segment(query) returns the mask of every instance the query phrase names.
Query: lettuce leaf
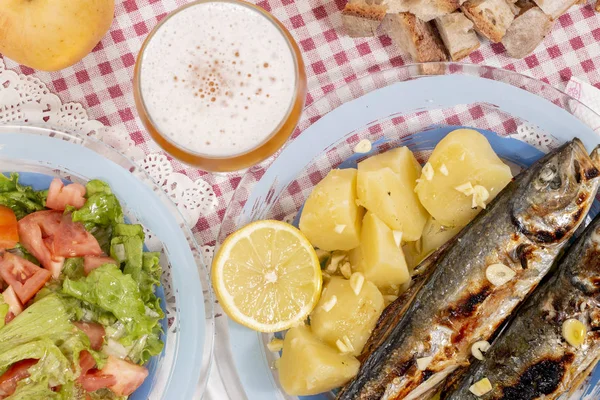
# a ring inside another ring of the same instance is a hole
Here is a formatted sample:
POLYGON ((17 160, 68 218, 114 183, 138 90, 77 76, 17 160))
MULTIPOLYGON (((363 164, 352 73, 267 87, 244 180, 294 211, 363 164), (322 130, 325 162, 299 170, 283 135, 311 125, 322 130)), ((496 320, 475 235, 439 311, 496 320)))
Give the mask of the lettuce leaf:
POLYGON ((4 300, 4 298, 0 292, 0 330, 5 324, 5 318, 9 311, 9 306, 4 300))
POLYGON ((0 173, 0 204, 10 208, 14 211, 18 220, 33 212, 45 209, 45 202, 47 195, 47 191, 34 191, 31 187, 18 184, 19 174, 15 173, 11 173, 9 177, 0 173))
POLYGON ((130 338, 134 340, 151 333, 153 329, 158 323, 160 316, 156 313, 148 313, 145 305, 142 299, 138 285, 131 276, 123 273, 116 265, 106 264, 92 271, 86 278, 75 281, 68 278, 63 282, 63 292, 76 298, 99 307, 104 310, 112 313, 119 321, 123 323, 130 338))
POLYGON ((5 398, 5 400, 31 400, 36 399, 53 400, 57 400, 61 399, 60 395, 50 389, 48 381, 37 382, 33 382, 28 379, 26 379, 19 382, 16 389, 15 393, 5 398))
POLYGON ((57 294, 49 294, 27 308, 12 321, 0 329, 0 355, 12 348, 32 341, 44 338, 48 338, 54 342, 63 339, 67 335, 72 334, 73 326, 69 321, 74 315, 68 308, 57 294))
POLYGON ((73 212, 72 217, 73 221, 83 223, 87 230, 93 233, 93 228, 112 226, 124 222, 123 212, 120 204, 116 196, 112 193, 108 184, 98 180, 92 180, 86 184, 86 192, 87 200, 82 208, 73 212))
POLYGON ((0 371, 4 371, 13 364, 19 361, 27 359, 39 359, 37 363, 28 369, 30 375, 29 379, 34 382, 48 381, 53 386, 60 385, 75 379, 73 372, 70 367, 71 363, 54 343, 49 338, 43 338, 10 348, 0 354, 0 371))

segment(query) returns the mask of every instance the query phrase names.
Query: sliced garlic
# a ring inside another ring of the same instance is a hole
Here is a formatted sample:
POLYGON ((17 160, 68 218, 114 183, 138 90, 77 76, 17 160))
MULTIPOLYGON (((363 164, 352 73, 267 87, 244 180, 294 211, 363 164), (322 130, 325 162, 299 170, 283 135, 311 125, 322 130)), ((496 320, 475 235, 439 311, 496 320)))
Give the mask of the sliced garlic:
POLYGON ((487 280, 495 286, 501 286, 508 282, 514 278, 516 274, 511 268, 503 264, 493 264, 487 267, 485 272, 487 280))
POLYGON ((415 361, 417 362, 417 366, 420 371, 425 371, 430 364, 433 358, 432 356, 429 356, 425 357, 419 358, 415 361))
POLYGON ((480 185, 476 185, 473 189, 473 199, 472 206, 473 208, 480 207, 483 209, 487 208, 486 207, 486 203, 485 203, 489 198, 489 193, 485 187, 480 185))
POLYGON ((484 356, 483 356, 482 352, 487 352, 491 346, 489 342, 485 341, 479 341, 474 343, 471 347, 471 352, 474 357, 479 360, 484 360, 484 356))
POLYGON ((581 346, 585 341, 587 330, 583 323, 576 319, 568 319, 563 322, 562 329, 562 335, 565 340, 571 345, 575 347, 581 346))
POLYGON ((470 386, 469 391, 470 389, 470 392, 479 397, 480 397, 491 391, 492 391, 492 387, 491 383, 488 378, 483 378, 474 384, 470 386))
POLYGON ((357 153, 367 153, 371 151, 372 147, 372 146, 371 142, 367 139, 362 139, 354 148, 354 152, 357 153))
POLYGON ((320 307, 326 312, 329 312, 335 306, 337 302, 337 296, 333 295, 320 307))
POLYGON ((278 352, 282 350, 284 341, 280 339, 276 338, 274 338, 267 344, 267 348, 272 352, 278 352))
POLYGON ((440 171, 444 176, 448 176, 449 174, 449 172, 446 165, 444 164, 443 163, 440 167, 440 171))
POLYGON ((422 170, 422 174, 425 178, 427 181, 431 181, 433 179, 434 175, 434 170, 432 166, 428 161, 423 168, 422 170))
POLYGON ((345 279, 350 279, 352 274, 351 266, 349 262, 345 262, 340 268, 340 271, 345 279))
POLYGON ((331 257, 330 260, 329 264, 326 268, 326 271, 331 274, 333 274, 337 271, 339 263, 346 257, 345 253, 338 252, 334 252, 331 257))
POLYGON ((465 153, 463 152, 460 157, 460 159, 459 157, 460 161, 464 161, 465 159, 465 153))
POLYGON ((403 232, 401 231, 396 230, 392 231, 395 243, 399 248, 401 245, 403 236, 403 232))
POLYGON ((334 231, 339 234, 340 234, 345 230, 346 226, 347 225, 340 224, 336 224, 334 231))
POLYGON ((336 342, 336 345, 338 349, 339 349, 341 353, 350 353, 354 351, 354 348, 347 335, 343 335, 345 336, 340 340, 339 338, 336 342))
POLYGON ((467 182, 454 188, 456 190, 462 193, 466 196, 470 196, 473 195, 474 191, 474 189, 471 182, 467 182))
POLYGON ((271 369, 274 370, 278 370, 280 366, 280 357, 272 362, 271 369))
POLYGON ((362 289, 363 285, 365 281, 365 278, 363 274, 359 272, 356 272, 351 275, 350 280, 350 285, 354 293, 358 296, 360 293, 362 289))

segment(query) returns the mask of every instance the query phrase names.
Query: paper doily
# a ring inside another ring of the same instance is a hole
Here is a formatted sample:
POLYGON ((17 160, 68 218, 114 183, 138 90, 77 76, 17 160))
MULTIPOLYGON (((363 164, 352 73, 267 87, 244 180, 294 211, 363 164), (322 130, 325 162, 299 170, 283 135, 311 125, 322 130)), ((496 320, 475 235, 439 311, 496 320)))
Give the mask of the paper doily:
POLYGON ((78 103, 62 103, 59 97, 50 92, 46 85, 36 78, 19 74, 6 68, 4 63, 0 58, 0 124, 24 124, 51 128, 68 133, 94 137, 104 142, 134 161, 143 168, 172 199, 191 228, 195 226, 200 216, 213 210, 217 204, 216 197, 210 185, 201 178, 193 181, 186 175, 174 171, 166 156, 160 153, 153 153, 146 156, 143 150, 135 144, 126 130, 105 126, 97 120, 90 120, 84 107, 78 103))

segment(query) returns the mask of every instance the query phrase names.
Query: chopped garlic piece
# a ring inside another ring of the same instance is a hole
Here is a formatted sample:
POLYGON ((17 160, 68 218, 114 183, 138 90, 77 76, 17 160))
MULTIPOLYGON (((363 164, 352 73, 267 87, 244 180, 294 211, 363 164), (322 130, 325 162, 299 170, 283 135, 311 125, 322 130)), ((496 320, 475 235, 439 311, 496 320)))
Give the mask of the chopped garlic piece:
POLYGON ((449 172, 447 166, 444 164, 443 163, 440 167, 440 171, 444 176, 448 176, 449 174, 449 172))
POLYGON ((463 152, 460 157, 460 161, 464 161, 465 159, 465 153, 463 152))
POLYGON ((346 257, 346 253, 334 252, 331 257, 330 260, 329 264, 326 269, 327 273, 334 274, 337 270, 339 263, 346 257))
POLYGON ((345 262, 340 268, 340 271, 345 279, 350 279, 352 274, 351 266, 349 262, 345 262))
POLYGON ((487 267, 485 272, 487 280, 495 286, 501 286, 505 284, 514 278, 516 274, 511 268, 503 264, 493 264, 487 267))
POLYGON ((362 139, 354 148, 354 152, 357 153, 367 153, 371 151, 372 147, 372 146, 371 142, 367 139, 362 139))
POLYGON ((417 366, 420 371, 425 371, 431 362, 433 358, 432 356, 429 356, 425 357, 419 358, 415 361, 417 362, 417 366))
POLYGON ((485 187, 480 185, 476 185, 473 189, 473 200, 472 205, 474 209, 478 206, 484 209, 486 208, 485 200, 486 202, 489 198, 489 193, 485 187))
POLYGON ((470 196, 473 195, 474 191, 474 189, 471 182, 467 182, 454 188, 456 190, 462 193, 466 196, 470 196))
POLYGON ((340 234, 345 230, 346 226, 347 225, 340 224, 336 224, 335 228, 334 229, 336 233, 340 234))
POLYGON ((581 346, 585 341, 587 330, 583 323, 576 319, 569 319, 564 321, 562 327, 562 335, 565 340, 571 345, 575 347, 581 346))
POLYGON ((274 338, 267 344, 267 348, 272 352, 278 352, 282 350, 284 341, 280 339, 276 338, 274 338))
POLYGON ((394 240, 397 246, 400 247, 402 242, 403 234, 403 232, 401 231, 395 230, 391 233, 393 233, 394 240))
POLYGON ((278 370, 280 366, 280 357, 272 362, 271 369, 274 370, 278 370))
POLYGON ((333 295, 320 307, 326 312, 329 312, 335 306, 337 302, 337 296, 333 295))
POLYGON ((358 296, 360 293, 362 289, 363 285, 365 281, 365 278, 363 274, 359 272, 354 272, 350 278, 350 285, 354 293, 358 296))
POLYGON ((482 352, 487 352, 491 346, 489 342, 485 341, 479 341, 474 343, 471 347, 471 352, 474 357, 479 360, 484 360, 484 356, 483 356, 482 352))
POLYGON ((428 161, 423 168, 422 170, 422 174, 425 178, 427 181, 431 181, 433 179, 434 175, 434 170, 432 166, 428 161))
POLYGON ((336 342, 336 346, 337 346, 341 353, 350 353, 354 351, 354 348, 347 335, 344 335, 342 339, 338 339, 336 342))
POLYGON ((492 391, 492 387, 491 383, 488 378, 484 378, 469 387, 470 392, 479 397, 480 397, 491 391, 492 391))

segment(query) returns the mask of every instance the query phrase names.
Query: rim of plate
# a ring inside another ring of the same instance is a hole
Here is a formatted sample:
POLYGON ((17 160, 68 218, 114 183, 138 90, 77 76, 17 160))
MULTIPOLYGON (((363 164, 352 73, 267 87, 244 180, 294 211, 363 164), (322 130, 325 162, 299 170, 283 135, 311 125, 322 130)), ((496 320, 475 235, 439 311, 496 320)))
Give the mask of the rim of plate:
MULTIPOLYGON (((201 289, 201 301, 197 306, 202 308, 204 316, 198 322, 199 334, 204 337, 203 343, 197 347, 201 357, 201 363, 197 382, 185 391, 192 394, 196 398, 201 398, 205 392, 210 372, 213 362, 213 352, 215 328, 214 319, 214 295, 209 283, 208 270, 199 246, 195 239, 191 230, 185 223, 185 219, 173 202, 148 174, 131 160, 112 147, 95 138, 73 133, 67 133, 53 126, 43 127, 32 124, 10 124, 0 126, 0 138, 4 136, 25 135, 29 137, 35 136, 56 141, 58 147, 65 147, 73 146, 90 151, 102 160, 122 169, 115 169, 112 173, 124 173, 125 175, 111 175, 118 180, 127 179, 151 192, 155 199, 164 209, 164 214, 172 220, 171 227, 175 232, 179 231, 184 236, 186 243, 185 248, 189 249, 186 262, 190 267, 194 262, 198 275, 198 285, 201 289)), ((174 356, 168 376, 167 383, 171 382, 174 376, 173 371, 185 349, 178 330, 176 341, 173 345, 174 356)), ((45 160, 46 168, 60 169, 78 175, 78 170, 70 170, 66 165, 45 160)), ((181 314, 180 304, 186 300, 182 296, 178 296, 176 308, 177 316, 181 314)), ((0 158, 11 159, 2 154, 4 143, 0 142, 0 158)), ((173 284, 173 290, 178 293, 181 289, 173 284)), ((177 389, 170 384, 162 388, 169 387, 171 391, 177 389)), ((122 198, 123 191, 118 191, 116 195, 122 198)), ((28 159, 33 162, 40 162, 40 160, 28 159)), ((168 241, 160 239, 164 245, 168 241)), ((167 253, 170 262, 172 256, 167 253)), ((177 318, 180 325, 182 318, 177 318)), ((159 397, 165 398, 162 392, 159 397)), ((16 156, 22 157, 23 153, 16 156)), ((150 398, 155 398, 151 393, 150 398)), ((135 216, 135 210, 131 210, 135 216)))

